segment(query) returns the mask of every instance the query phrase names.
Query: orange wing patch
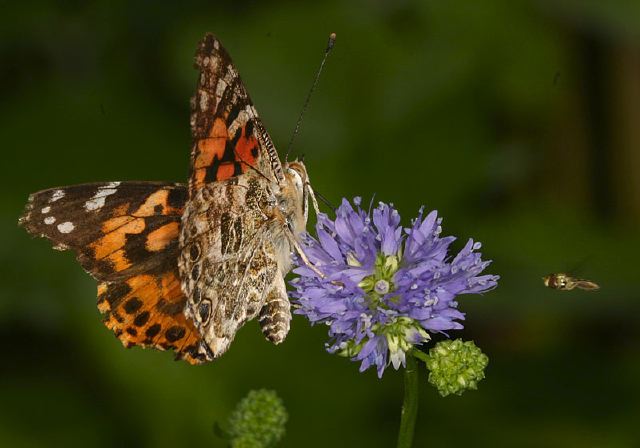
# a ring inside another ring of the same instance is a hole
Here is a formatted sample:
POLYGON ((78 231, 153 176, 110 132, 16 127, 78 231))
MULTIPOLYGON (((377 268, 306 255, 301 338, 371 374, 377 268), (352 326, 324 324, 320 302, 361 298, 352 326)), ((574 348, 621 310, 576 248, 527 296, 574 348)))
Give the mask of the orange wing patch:
POLYGON ((258 146, 258 142, 254 135, 249 130, 250 125, 245 125, 242 129, 242 134, 235 146, 235 155, 245 166, 245 171, 249 164, 250 165, 254 166, 258 157, 259 151, 258 146))
POLYGON ((200 337, 192 322, 186 318, 183 312, 186 301, 176 272, 170 271, 157 276, 144 274, 132 277, 122 282, 114 283, 101 282, 98 286, 98 309, 105 315, 104 323, 121 341, 125 347, 139 346, 155 348, 161 350, 175 350, 177 359, 183 359, 192 364, 199 364, 205 361, 204 356, 196 354, 200 341, 200 337))
POLYGON ((102 227, 105 236, 90 244, 90 248, 94 250, 94 259, 97 261, 107 260, 113 265, 113 269, 117 272, 123 271, 131 266, 131 262, 127 257, 124 248, 126 244, 126 239, 128 234, 139 234, 145 230, 145 223, 143 218, 135 218, 128 216, 121 216, 107 220, 102 227))
POLYGON ((157 215, 181 215, 183 210, 183 206, 177 207, 172 206, 169 200, 170 194, 170 190, 163 189, 155 192, 148 196, 144 202, 131 214, 134 217, 147 217, 157 215))
POLYGON ((194 166, 198 174, 201 173, 204 179, 204 169, 212 164, 215 157, 222 159, 226 143, 228 136, 226 124, 222 118, 216 118, 210 132, 208 137, 198 141, 196 157, 194 166))
POLYGON ((179 222, 171 222, 149 233, 146 240, 145 247, 147 251, 154 252, 161 251, 168 245, 179 237, 179 222))
POLYGON ((194 152, 195 157, 193 166, 194 170, 193 180, 195 189, 200 188, 206 183, 223 180, 242 174, 255 165, 259 154, 259 142, 253 134, 253 126, 250 120, 242 128, 237 130, 234 137, 229 135, 227 125, 222 117, 216 117, 211 127, 208 137, 198 140, 195 144, 194 152))

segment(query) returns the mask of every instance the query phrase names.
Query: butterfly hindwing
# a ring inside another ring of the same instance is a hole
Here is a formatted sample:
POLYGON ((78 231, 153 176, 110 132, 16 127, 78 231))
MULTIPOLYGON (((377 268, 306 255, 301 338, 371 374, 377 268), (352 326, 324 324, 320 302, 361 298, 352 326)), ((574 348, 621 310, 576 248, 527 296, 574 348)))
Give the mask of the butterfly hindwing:
POLYGON ((206 353, 200 354, 196 352, 200 344, 200 335, 189 318, 184 315, 186 296, 182 293, 177 266, 174 269, 157 275, 142 274, 131 277, 121 282, 101 282, 98 286, 98 309, 105 315, 104 322, 107 327, 112 330, 126 347, 138 345, 163 350, 174 349, 177 359, 184 359, 194 365, 207 360, 206 353))
POLYGON ((191 194, 208 183, 240 175, 251 169, 258 170, 269 178, 277 181, 282 180, 283 174, 279 159, 271 139, 265 129, 228 54, 217 39, 208 33, 199 44, 195 59, 195 65, 200 71, 196 93, 191 101, 191 125, 193 144, 191 155, 191 175, 189 185, 191 194))

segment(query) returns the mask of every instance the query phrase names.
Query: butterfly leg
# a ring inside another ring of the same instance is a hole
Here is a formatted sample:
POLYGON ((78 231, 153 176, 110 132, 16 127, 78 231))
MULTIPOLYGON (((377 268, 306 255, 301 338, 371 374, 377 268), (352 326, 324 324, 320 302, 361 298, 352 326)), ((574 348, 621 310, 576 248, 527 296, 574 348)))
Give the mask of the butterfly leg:
POLYGON ((258 320, 262 331, 267 340, 275 344, 281 343, 286 337, 290 329, 291 313, 290 306, 283 277, 278 275, 274 279, 272 284, 268 291, 264 304, 259 313, 258 320))
POLYGON ((272 211, 271 218, 281 223, 282 230, 289 243, 290 247, 293 247, 300 257, 304 264, 316 273, 319 277, 324 279, 326 276, 311 263, 301 247, 295 234, 292 226, 284 216, 280 210, 276 209, 272 211))
MULTIPOLYGON (((308 267, 322 279, 326 279, 326 275, 315 266, 311 263, 296 239, 291 235, 290 238, 291 243, 300 257, 304 264, 308 267)), ((333 280, 330 283, 337 286, 344 286, 343 282, 333 280)))
POLYGON ((304 264, 308 267, 322 279, 326 278, 325 274, 312 264, 304 252, 299 243, 292 235, 290 238, 290 240, 293 246, 300 257, 304 264))
POLYGON ((310 196, 311 200, 316 216, 317 216, 321 213, 320 212, 316 196, 310 184, 307 182, 305 186, 308 191, 308 195, 310 196))

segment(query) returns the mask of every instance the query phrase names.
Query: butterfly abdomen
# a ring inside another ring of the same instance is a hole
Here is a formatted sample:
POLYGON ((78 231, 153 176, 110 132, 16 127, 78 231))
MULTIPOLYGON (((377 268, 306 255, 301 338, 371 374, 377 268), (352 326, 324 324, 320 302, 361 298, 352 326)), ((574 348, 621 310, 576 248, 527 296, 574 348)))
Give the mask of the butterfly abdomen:
POLYGON ((261 329, 265 337, 274 344, 280 344, 285 338, 289 331, 291 318, 290 304, 286 295, 281 295, 278 290, 273 289, 268 295, 258 317, 261 329))

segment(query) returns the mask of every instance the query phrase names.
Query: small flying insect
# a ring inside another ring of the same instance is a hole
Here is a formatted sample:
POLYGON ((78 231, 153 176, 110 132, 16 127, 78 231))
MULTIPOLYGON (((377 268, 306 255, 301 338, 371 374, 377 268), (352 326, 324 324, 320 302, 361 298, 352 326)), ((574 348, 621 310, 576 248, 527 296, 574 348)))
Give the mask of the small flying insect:
POLYGON ((574 277, 566 273, 552 273, 543 277, 543 281, 546 287, 558 290, 572 290, 576 288, 587 290, 599 290, 599 285, 591 281, 574 277))

